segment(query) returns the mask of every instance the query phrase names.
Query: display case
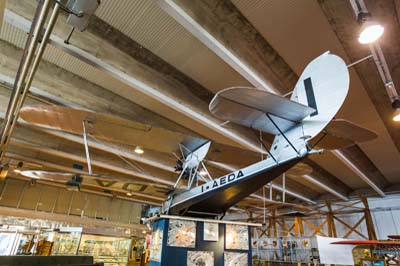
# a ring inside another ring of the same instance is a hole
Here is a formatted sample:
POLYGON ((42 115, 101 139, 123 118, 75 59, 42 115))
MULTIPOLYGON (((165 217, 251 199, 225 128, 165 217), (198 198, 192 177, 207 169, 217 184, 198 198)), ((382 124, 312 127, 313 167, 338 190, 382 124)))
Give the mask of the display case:
POLYGON ((17 234, 16 241, 15 251, 13 253, 16 255, 31 255, 32 253, 35 242, 35 237, 37 237, 37 233, 27 231, 29 232, 20 232, 17 234))
POLYGON ((52 248, 51 255, 76 255, 79 245, 81 236, 82 228, 60 228, 60 231, 55 233, 52 240, 54 243, 52 248))
POLYGON ((102 236, 96 235, 82 234, 81 242, 79 246, 78 255, 89 255, 94 257, 94 262, 103 262, 107 266, 126 266, 128 262, 129 254, 131 244, 131 240, 130 238, 102 236))
POLYGON ((2 256, 7 255, 11 255, 13 246, 16 236, 16 232, 0 232, 0 255, 2 256))

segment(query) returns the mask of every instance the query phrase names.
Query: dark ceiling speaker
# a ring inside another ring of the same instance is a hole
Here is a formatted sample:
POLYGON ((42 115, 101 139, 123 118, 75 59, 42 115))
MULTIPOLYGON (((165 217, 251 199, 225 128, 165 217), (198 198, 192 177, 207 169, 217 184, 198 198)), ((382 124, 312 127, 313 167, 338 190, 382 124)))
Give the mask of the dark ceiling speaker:
POLYGON ((6 178, 9 170, 9 166, 7 165, 3 165, 5 166, 1 166, 0 169, 0 180, 2 180, 6 178))

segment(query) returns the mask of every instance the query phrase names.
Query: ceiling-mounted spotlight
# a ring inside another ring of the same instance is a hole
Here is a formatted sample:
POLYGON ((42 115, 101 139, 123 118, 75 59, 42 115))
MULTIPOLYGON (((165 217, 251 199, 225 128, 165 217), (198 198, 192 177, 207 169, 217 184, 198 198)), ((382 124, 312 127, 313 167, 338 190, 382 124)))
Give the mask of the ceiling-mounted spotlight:
POLYGON ((384 27, 378 23, 373 21, 367 21, 365 22, 364 22, 361 28, 358 40, 360 44, 369 44, 374 42, 380 38, 383 35, 384 31, 384 27))
POLYGON ((397 99, 392 102, 392 107, 394 111, 393 117, 393 121, 398 122, 400 122, 400 100, 398 99, 397 99))
POLYGON ((130 192, 127 192, 126 195, 130 197, 130 196, 134 195, 130 192))
POLYGON ((139 154, 143 154, 144 152, 144 151, 140 146, 136 146, 136 148, 134 150, 135 153, 139 154))
POLYGON ((207 175, 207 171, 204 169, 203 169, 198 173, 203 176, 207 175))
POLYGON ((360 12, 357 17, 358 22, 362 25, 360 31, 358 41, 362 44, 370 44, 374 42, 380 38, 383 35, 384 31, 384 27, 380 24, 372 19, 370 13, 366 12, 360 12))
POLYGON ((6 165, 2 166, 0 166, 0 180, 2 180, 6 178, 8 174, 9 166, 7 163, 6 165))

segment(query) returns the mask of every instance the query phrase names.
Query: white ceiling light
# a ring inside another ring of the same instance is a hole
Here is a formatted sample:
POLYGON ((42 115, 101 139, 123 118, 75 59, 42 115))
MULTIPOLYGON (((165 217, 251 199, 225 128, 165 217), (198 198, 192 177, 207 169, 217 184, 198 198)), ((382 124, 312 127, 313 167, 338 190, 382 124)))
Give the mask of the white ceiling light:
POLYGON ((398 122, 400 122, 400 108, 397 108, 394 113, 393 117, 393 121, 398 122))
POLYGON ((198 173, 203 176, 207 175, 207 171, 206 173, 205 169, 203 169, 198 173))
POLYGON ((398 122, 400 122, 400 100, 398 99, 397 99, 393 101, 392 106, 392 107, 394 111, 393 117, 393 121, 398 122))
POLYGON ((135 150, 133 151, 138 154, 143 154, 144 152, 144 151, 140 146, 136 146, 135 150))
POLYGON ((380 38, 383 35, 384 31, 384 27, 378 23, 371 20, 367 20, 363 22, 358 39, 359 43, 364 44, 369 44, 374 42, 380 38))
POLYGON ((131 196, 134 195, 130 192, 127 192, 126 194, 127 196, 131 196))

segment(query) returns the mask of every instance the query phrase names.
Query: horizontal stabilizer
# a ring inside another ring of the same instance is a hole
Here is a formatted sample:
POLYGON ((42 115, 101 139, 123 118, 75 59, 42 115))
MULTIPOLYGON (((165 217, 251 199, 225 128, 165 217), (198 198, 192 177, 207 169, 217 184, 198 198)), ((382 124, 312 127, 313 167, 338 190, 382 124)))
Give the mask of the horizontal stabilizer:
POLYGON ((221 91, 216 94, 209 106, 210 111, 216 116, 221 119, 230 121, 248 127, 261 130, 268 133, 275 134, 279 134, 279 131, 275 127, 274 123, 284 132, 290 129, 303 119, 316 111, 315 109, 268 92, 267 91, 246 87, 232 87, 221 91), (269 114, 273 122, 265 115, 269 114))
POLYGON ((317 146, 321 148, 328 149, 336 149, 343 148, 359 143, 369 141, 375 139, 378 135, 374 132, 370 130, 353 123, 349 121, 341 119, 336 119, 331 121, 321 134, 325 134, 326 135, 315 138, 315 141, 318 141, 317 146))

